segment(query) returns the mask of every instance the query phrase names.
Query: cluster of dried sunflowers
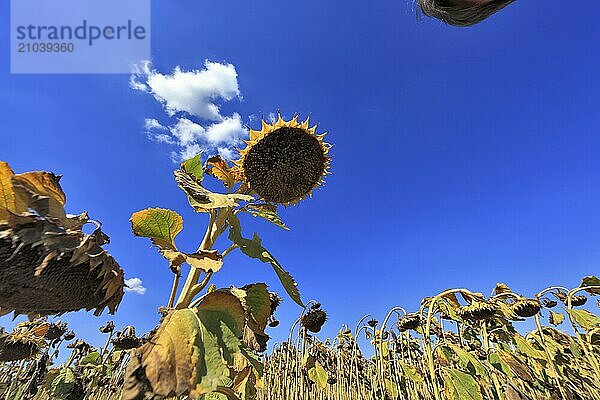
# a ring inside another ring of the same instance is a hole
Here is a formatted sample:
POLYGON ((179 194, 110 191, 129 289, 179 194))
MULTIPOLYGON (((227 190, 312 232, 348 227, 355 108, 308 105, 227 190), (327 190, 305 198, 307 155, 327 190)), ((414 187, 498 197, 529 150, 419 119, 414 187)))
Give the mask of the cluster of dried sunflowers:
POLYGON ((84 309, 89 310, 94 309, 97 316, 107 307, 110 313, 114 313, 123 296, 124 280, 122 270, 114 259, 102 246, 108 243, 108 237, 101 231, 98 223, 88 219, 87 213, 69 216, 64 209, 66 197, 59 183, 60 177, 48 172, 29 172, 15 175, 7 163, 0 161, 0 316, 13 311, 18 314, 39 315, 51 315, 84 309), (96 224, 96 230, 91 234, 87 234, 82 230, 86 223, 96 224))

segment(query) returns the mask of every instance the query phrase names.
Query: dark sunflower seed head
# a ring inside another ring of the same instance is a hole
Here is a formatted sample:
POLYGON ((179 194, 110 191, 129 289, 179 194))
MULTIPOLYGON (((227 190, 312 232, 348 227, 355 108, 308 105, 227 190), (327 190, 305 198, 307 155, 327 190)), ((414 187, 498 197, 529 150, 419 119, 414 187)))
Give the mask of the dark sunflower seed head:
POLYGON ((281 127, 268 134, 252 146, 244 158, 242 166, 245 180, 253 191, 266 201, 278 204, 286 204, 298 201, 310 194, 313 189, 317 187, 326 170, 328 159, 319 140, 312 134, 306 130, 298 127, 281 127))
POLYGON ((301 325, 311 332, 316 333, 320 332, 321 329, 327 319, 327 313, 321 309, 312 309, 302 316, 301 321, 301 325))

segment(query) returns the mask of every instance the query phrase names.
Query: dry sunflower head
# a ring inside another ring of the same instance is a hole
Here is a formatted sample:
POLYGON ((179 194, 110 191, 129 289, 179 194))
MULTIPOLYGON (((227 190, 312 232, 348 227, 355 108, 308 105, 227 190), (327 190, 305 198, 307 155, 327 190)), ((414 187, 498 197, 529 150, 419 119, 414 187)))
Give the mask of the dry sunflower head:
POLYGON ((279 114, 278 121, 271 125, 262 120, 262 127, 260 131, 250 130, 250 140, 246 142, 247 147, 239 151, 241 157, 236 162, 246 185, 261 198, 270 203, 287 205, 296 203, 310 195, 314 189, 323 183, 323 178, 328 172, 330 161, 328 153, 331 146, 323 140, 325 134, 320 135, 316 134, 316 126, 309 128, 309 120, 299 123, 296 117, 289 121, 284 121, 279 114))
POLYGON ((26 324, 19 324, 10 334, 0 333, 0 362, 6 362, 30 359, 36 356, 41 348, 47 347, 43 337, 47 332, 47 325, 42 331, 37 326, 33 327, 26 324))
MULTIPOLYGON (((584 305, 587 301, 587 297, 584 295, 574 295, 572 296, 571 297, 571 305, 575 307, 581 306, 584 305)), ((556 292, 553 292, 553 295, 564 304, 568 306, 568 294, 561 290, 557 290, 556 292)))
POLYGON ((112 339, 111 343, 118 350, 128 350, 142 346, 142 340, 135 335, 135 328, 132 326, 128 326, 118 333, 116 338, 112 339))
POLYGON ((66 322, 60 321, 55 322, 57 323, 50 323, 48 326, 48 330, 44 337, 45 339, 50 340, 55 340, 61 337, 67 330, 67 326, 66 322))
POLYGON ((13 310, 19 313, 29 313, 34 312, 41 315, 59 314, 82 309, 96 309, 95 314, 99 315, 106 306, 113 314, 123 295, 124 279, 122 270, 117 263, 102 247, 106 242, 107 238, 99 229, 91 235, 78 231, 66 230, 50 221, 31 215, 31 222, 13 226, 6 224, 0 224, 0 308, 4 314, 13 310))
POLYGON ((403 317, 398 319, 397 326, 400 332, 404 332, 408 330, 414 330, 418 328, 421 322, 419 313, 411 313, 403 317))
POLYGON ((316 333, 320 332, 321 329, 327 319, 327 313, 321 309, 311 309, 302 316, 300 321, 301 325, 311 332, 316 333))
POLYGON ((464 319, 468 319, 478 321, 483 320, 487 320, 493 318, 496 312, 498 307, 494 304, 486 301, 474 300, 469 305, 460 307, 458 311, 459 316, 464 319))
POLYGON ((511 304, 511 308, 514 313, 520 317, 525 318, 532 317, 537 314, 538 314, 541 308, 541 305, 539 301, 534 299, 521 298, 516 300, 515 302, 511 304))
POLYGON ((78 350, 80 354, 84 354, 88 352, 92 347, 91 345, 83 340, 79 339, 78 339, 73 342, 69 343, 66 347, 71 349, 78 350))
POLYGON ((110 312, 115 311, 123 295, 124 280, 123 272, 115 260, 101 247, 108 242, 108 237, 100 230, 99 223, 89 220, 87 214, 67 215, 64 209, 66 197, 59 183, 60 177, 47 172, 30 172, 16 175, 6 163, 0 161, 0 177, 4 194, 0 207, 0 315, 12 312, 45 316, 83 309, 96 309, 96 316, 107 306, 110 312), (98 228, 90 235, 82 231, 86 223, 94 223, 98 228))
POLYGON ((587 297, 584 295, 576 295, 571 297, 571 305, 576 307, 581 306, 583 306, 587 301, 587 297))
POLYGON ((375 328, 377 326, 378 322, 375 318, 370 319, 367 323, 369 327, 370 326, 371 328, 375 328))
POLYGON ((552 308, 556 306, 557 304, 557 302, 553 300, 547 298, 543 298, 542 301, 542 305, 546 308, 552 308))
POLYGON ((114 331, 115 326, 113 321, 107 321, 106 324, 105 324, 99 328, 99 331, 102 333, 110 333, 114 331))

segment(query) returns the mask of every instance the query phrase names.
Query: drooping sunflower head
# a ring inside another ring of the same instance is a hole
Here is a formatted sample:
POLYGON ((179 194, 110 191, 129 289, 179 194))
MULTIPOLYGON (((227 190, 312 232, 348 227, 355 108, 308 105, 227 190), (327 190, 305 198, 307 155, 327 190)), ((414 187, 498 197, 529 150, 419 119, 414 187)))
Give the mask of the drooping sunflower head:
POLYGON ((287 205, 294 204, 311 195, 313 190, 323 183, 323 178, 328 172, 330 165, 330 159, 328 155, 331 145, 323 141, 325 134, 316 134, 316 126, 309 127, 309 118, 302 123, 298 122, 298 115, 289 121, 284 121, 279 114, 278 120, 272 124, 262 121, 262 127, 260 131, 250 130, 250 138, 245 149, 239 150, 241 157, 236 163, 241 171, 245 184, 261 198, 271 203, 287 205))
POLYGON ((309 331, 314 333, 318 333, 327 320, 327 314, 324 310, 318 309, 311 309, 302 316, 300 321, 301 325, 309 331))
POLYGON ((523 298, 524 299, 519 299, 514 302, 511 306, 514 313, 520 317, 525 318, 533 317, 534 315, 538 314, 541 308, 541 305, 539 301, 535 299, 531 299, 523 298))
POLYGON ((461 318, 466 319, 478 321, 492 319, 496 313, 498 308, 496 304, 486 301, 474 300, 469 305, 460 307, 458 310, 458 314, 461 318))
POLYGON ((48 330, 48 324, 40 325, 33 325, 27 323, 17 325, 11 334, 0 332, 0 362, 6 362, 22 360, 34 358, 38 353, 40 349, 47 346, 44 337, 48 330))
POLYGON ((421 319, 419 313, 410 313, 412 314, 407 314, 404 318, 400 318, 397 325, 400 332, 404 332, 408 330, 414 330, 418 328, 421 323, 421 319))

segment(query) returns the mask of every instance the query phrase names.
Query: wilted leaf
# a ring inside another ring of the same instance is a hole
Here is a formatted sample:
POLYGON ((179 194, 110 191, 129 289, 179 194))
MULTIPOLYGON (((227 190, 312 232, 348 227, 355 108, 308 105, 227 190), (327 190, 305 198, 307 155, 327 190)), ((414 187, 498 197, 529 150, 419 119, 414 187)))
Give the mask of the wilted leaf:
POLYGON ((565 315, 560 313, 556 313, 550 310, 549 321, 552 325, 556 326, 561 325, 565 318, 565 315))
POLYGON ((480 388, 476 380, 470 375, 458 370, 450 368, 443 368, 443 375, 445 386, 445 398, 451 400, 483 400, 483 397, 481 393, 480 388))
POLYGON ((241 289, 233 290, 232 291, 235 295, 239 297, 242 303, 249 314, 261 329, 263 329, 267 326, 268 320, 271 314, 270 309, 270 295, 267 289, 267 285, 263 283, 257 283, 242 287, 241 289))
POLYGON ((260 352, 265 351, 269 337, 264 331, 266 327, 271 314, 270 307, 270 297, 266 284, 259 283, 246 286, 240 289, 232 288, 231 291, 241 302, 244 307, 247 316, 246 325, 244 328, 243 339, 244 344, 252 349, 260 352))
POLYGON ((483 301, 485 300, 485 296, 481 293, 469 293, 462 291, 460 293, 464 300, 470 304, 471 303, 475 301, 483 301))
POLYGON ((244 210, 246 211, 255 217, 259 217, 264 219, 286 230, 289 230, 289 227, 286 226, 281 219, 276 210, 271 209, 268 205, 248 205, 244 210))
POLYGON ((92 352, 91 352, 84 357, 83 357, 79 363, 79 364, 84 366, 87 365, 91 365, 96 366, 101 364, 102 362, 102 358, 100 354, 96 351, 92 352))
POLYGON ((8 210, 14 213, 22 213, 27 211, 27 205, 20 199, 16 195, 14 191, 13 181, 14 173, 7 163, 0 161, 0 209, 8 210))
POLYGON ((523 321, 526 320, 518 316, 515 312, 513 307, 512 307, 508 304, 504 302, 498 302, 496 303, 500 312, 504 317, 505 318, 514 321, 523 321))
POLYGON ((398 361, 399 364, 405 377, 412 381, 412 382, 420 384, 424 383, 424 380, 417 370, 417 369, 410 365, 409 365, 402 361, 398 361))
POLYGON ((173 311, 165 317, 160 327, 151 340, 135 351, 126 373, 123 399, 152 398, 187 395, 195 398, 214 391, 230 378, 228 366, 232 364, 234 354, 239 353, 241 344, 239 340, 244 323, 244 310, 237 297, 224 291, 216 291, 207 295, 196 309, 183 309, 173 311))
POLYGON ((515 375, 514 374, 508 364, 495 352, 493 352, 488 356, 488 360, 493 367, 507 375, 510 379, 511 378, 515 375))
POLYGON ((590 330, 595 327, 600 326, 600 317, 597 316, 586 310, 571 309, 567 311, 576 323, 586 330, 590 330))
POLYGON ((132 228, 134 235, 150 238, 156 246, 163 250, 168 249, 177 250, 174 240, 177 235, 183 228, 183 219, 179 214, 171 210, 159 208, 153 208, 135 212, 131 218, 132 228))
POLYGON ((211 168, 207 168, 206 172, 220 180, 224 184, 227 189, 231 189, 235 184, 236 180, 234 175, 225 161, 218 155, 207 159, 207 165, 211 168))
POLYGON ((239 400, 255 400, 257 392, 256 389, 257 379, 254 371, 251 366, 247 366, 247 367, 237 374, 235 377, 232 388, 239 396, 239 400))
POLYGON ((326 371, 321 364, 317 361, 315 361, 315 366, 308 371, 308 378, 316 384, 318 388, 323 389, 327 388, 327 383, 328 375, 326 371))
POLYGON ((201 152, 195 156, 181 163, 180 167, 189 174, 194 177, 195 181, 201 182, 203 179, 203 166, 201 160, 201 152))
POLYGON ((66 202, 66 196, 59 183, 61 177, 49 172, 36 171, 34 172, 29 172, 15 175, 13 179, 23 184, 26 184, 32 191, 41 196, 46 196, 51 198, 58 202, 62 206, 64 206, 66 202))
POLYGON ((179 187, 186 193, 189 202, 196 212, 205 212, 213 209, 220 208, 233 207, 237 205, 237 201, 255 201, 254 197, 248 195, 238 194, 220 194, 211 192, 203 187, 189 174, 183 170, 174 171, 175 177, 179 187))
POLYGON ((171 267, 178 267, 185 262, 191 266, 204 272, 216 272, 220 270, 223 264, 221 256, 215 251, 203 251, 201 250, 195 253, 191 254, 184 253, 172 250, 161 250, 161 254, 169 261, 171 267))
POLYGON ((528 400, 529 398, 525 395, 518 389, 510 383, 508 383, 506 387, 505 395, 505 399, 508 400, 528 400))
POLYGON ((535 359, 542 360, 546 359, 544 352, 533 347, 525 338, 518 334, 515 334, 513 337, 515 341, 517 349, 522 353, 526 355, 535 359))
POLYGON ((506 284, 502 283, 497 283, 497 284, 494 290, 494 294, 497 295, 504 293, 508 293, 512 292, 511 290, 506 284))
MULTIPOLYGON (((595 276, 588 276, 583 278, 580 284, 580 287, 596 286, 600 286, 600 278, 599 278, 595 276)), ((584 290, 587 292, 594 295, 600 295, 600 289, 596 288, 594 289, 590 289, 584 290)))
POLYGON ((72 392, 75 387, 76 383, 76 378, 71 368, 64 368, 60 370, 60 371, 52 381, 51 386, 51 392, 54 397, 62 399, 67 397, 72 392))
POLYGON ((303 307, 304 305, 302 301, 295 281, 291 275, 281 267, 281 266, 267 250, 262 245, 262 241, 255 232, 252 240, 242 237, 240 221, 235 215, 228 216, 228 223, 230 227, 229 232, 229 239, 240 247, 240 249, 243 253, 252 258, 258 259, 263 262, 268 263, 272 266, 289 296, 299 305, 303 307))
POLYGON ((389 379, 385 379, 385 388, 387 393, 390 398, 394 399, 398 398, 399 394, 398 387, 396 384, 389 379))
POLYGON ((497 353, 501 360, 510 367, 510 370, 517 376, 521 379, 525 381, 530 383, 534 382, 533 376, 529 367, 523 364, 513 356, 511 354, 501 350, 497 350, 497 353))
POLYGON ((468 369, 473 373, 479 376, 487 377, 488 375, 487 371, 483 364, 474 356, 466 350, 459 346, 454 344, 449 344, 449 346, 455 353, 458 357, 460 366, 468 369))

